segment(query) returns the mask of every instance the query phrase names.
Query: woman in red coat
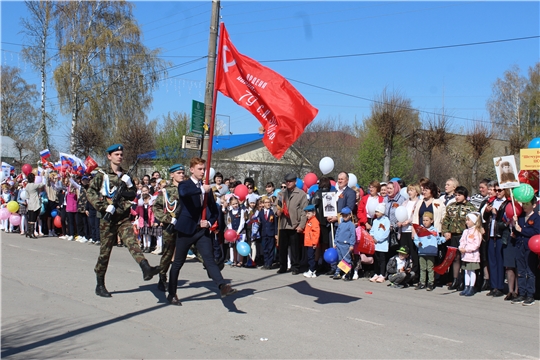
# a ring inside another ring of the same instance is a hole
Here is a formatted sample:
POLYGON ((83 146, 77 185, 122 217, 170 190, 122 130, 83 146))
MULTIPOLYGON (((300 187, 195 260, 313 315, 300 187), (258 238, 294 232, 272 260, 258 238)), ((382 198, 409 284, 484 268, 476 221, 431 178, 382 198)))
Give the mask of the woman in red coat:
POLYGON ((357 214, 358 220, 358 226, 360 226, 367 230, 371 230, 371 225, 375 210, 376 206, 380 203, 383 203, 383 197, 379 195, 381 187, 380 183, 377 181, 372 181, 369 185, 368 194, 363 196, 360 200, 358 206, 357 214))

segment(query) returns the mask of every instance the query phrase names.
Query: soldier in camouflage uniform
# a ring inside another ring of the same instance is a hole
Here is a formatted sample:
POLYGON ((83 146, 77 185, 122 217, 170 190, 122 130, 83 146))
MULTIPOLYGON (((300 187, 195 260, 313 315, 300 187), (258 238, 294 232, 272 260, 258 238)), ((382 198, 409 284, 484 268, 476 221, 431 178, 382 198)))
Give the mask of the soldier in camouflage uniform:
MULTIPOLYGON (((468 191, 464 186, 459 186, 454 190, 455 198, 455 202, 450 203, 446 208, 446 213, 442 223, 442 232, 446 240, 448 246, 459 248, 459 242, 463 232, 467 227, 465 222, 466 220, 466 215, 477 210, 475 206, 467 200, 468 196, 468 191)), ((454 259, 452 267, 453 269, 453 282, 448 288, 448 290, 463 290, 464 286, 462 277, 460 275, 460 257, 458 253, 454 259)))
POLYGON ((179 182, 183 181, 185 176, 185 169, 183 165, 179 164, 175 164, 168 169, 172 179, 172 183, 161 190, 154 202, 152 208, 155 218, 162 223, 165 230, 163 233, 163 251, 160 264, 160 269, 158 287, 159 291, 165 291, 167 287, 167 274, 175 251, 176 237, 176 231, 174 231, 174 226, 176 222, 176 215, 180 209, 180 203, 178 193, 178 186, 179 182))
POLYGON ((112 248, 117 242, 118 236, 128 248, 131 254, 142 270, 144 281, 149 280, 159 272, 159 267, 151 267, 142 252, 134 234, 132 225, 129 218, 130 214, 131 202, 135 197, 135 193, 132 182, 129 176, 123 173, 121 166, 123 155, 123 146, 118 143, 107 148, 107 157, 111 164, 105 169, 98 169, 98 173, 91 182, 87 192, 87 199, 97 211, 97 216, 101 219, 107 212, 112 214, 110 223, 104 220, 100 221, 100 234, 101 238, 100 253, 94 270, 97 278, 96 295, 104 297, 111 297, 105 286, 104 280, 109 261, 112 248), (116 209, 112 204, 112 200, 121 181, 125 181, 128 190, 124 193, 116 209))

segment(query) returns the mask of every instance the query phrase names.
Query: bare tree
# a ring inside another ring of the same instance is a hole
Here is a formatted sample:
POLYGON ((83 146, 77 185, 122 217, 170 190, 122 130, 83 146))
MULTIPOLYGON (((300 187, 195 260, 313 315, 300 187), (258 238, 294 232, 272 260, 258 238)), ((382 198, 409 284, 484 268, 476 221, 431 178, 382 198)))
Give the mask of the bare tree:
POLYGON ((49 46, 49 41, 55 3, 51 1, 42 1, 25 1, 25 4, 30 14, 29 19, 22 19, 23 32, 29 40, 27 45, 23 48, 22 53, 23 58, 31 63, 36 70, 40 72, 41 80, 41 111, 39 130, 41 138, 41 147, 44 149, 50 147, 47 126, 47 122, 53 119, 47 114, 46 108, 47 70, 51 59, 47 54, 49 46))
POLYGON ((391 93, 385 88, 380 96, 378 96, 371 109, 371 116, 369 120, 376 127, 377 131, 383 142, 384 152, 383 181, 389 181, 391 159, 392 159, 395 142, 398 138, 406 138, 410 136, 411 129, 417 127, 418 121, 418 111, 412 108, 411 100, 404 97, 397 91, 391 93))
POLYGON ((425 162, 424 171, 424 177, 431 178, 431 168, 433 152, 435 148, 441 149, 447 146, 453 137, 453 136, 449 131, 450 122, 443 109, 440 114, 436 114, 428 117, 425 126, 413 130, 410 138, 411 140, 411 146, 419 152, 423 157, 425 162))
POLYGON ((128 121, 127 120, 120 122, 117 139, 124 145, 125 153, 124 160, 125 164, 133 164, 138 155, 154 150, 155 149, 156 121, 146 122, 144 118, 137 119, 135 118, 128 121))
POLYGON ((471 180, 472 186, 476 187, 478 183, 477 181, 478 169, 480 159, 485 152, 489 149, 491 140, 493 138, 493 134, 490 128, 483 124, 478 122, 476 122, 474 126, 468 131, 465 137, 465 142, 469 145, 471 149, 473 162, 472 169, 472 173, 471 180))
POLYGON ((0 99, 1 111, 1 131, 2 135, 11 137, 17 140, 33 140, 37 133, 37 111, 33 104, 36 102, 38 94, 35 85, 27 83, 21 76, 21 72, 20 68, 1 65, 0 69, 1 85, 0 99))
POLYGON ((74 145, 74 154, 78 156, 86 156, 94 153, 98 153, 106 147, 106 140, 102 124, 89 120, 81 119, 77 124, 73 132, 73 137, 72 142, 74 145))

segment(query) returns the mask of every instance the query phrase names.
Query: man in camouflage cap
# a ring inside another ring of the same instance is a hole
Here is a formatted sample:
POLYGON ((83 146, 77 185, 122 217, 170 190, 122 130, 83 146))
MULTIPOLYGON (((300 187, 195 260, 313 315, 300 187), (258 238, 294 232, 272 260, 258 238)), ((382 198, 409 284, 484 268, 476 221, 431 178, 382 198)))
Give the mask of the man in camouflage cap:
POLYGON ((105 286, 104 278, 108 265, 112 248, 116 244, 118 236, 128 248, 132 256, 142 269, 144 281, 149 280, 159 272, 159 267, 151 267, 145 258, 136 239, 130 219, 131 202, 136 194, 131 179, 123 170, 121 166, 123 155, 123 146, 118 143, 107 148, 107 157, 111 164, 105 169, 100 169, 92 181, 87 191, 87 199, 97 211, 97 215, 100 219, 100 234, 101 238, 100 253, 94 270, 97 277, 96 295, 103 297, 111 297, 105 286), (122 196, 117 207, 112 204, 112 200, 122 180, 126 185, 128 190, 122 196), (112 214, 110 222, 102 219, 106 213, 112 214))
POLYGON ((185 167, 180 164, 174 164, 169 169, 169 173, 173 182, 168 185, 159 192, 152 209, 155 217, 158 221, 164 224, 163 226, 166 231, 163 232, 163 253, 161 258, 158 288, 161 291, 166 291, 167 285, 167 273, 169 269, 175 249, 176 239, 176 233, 173 228, 176 222, 176 216, 179 211, 180 203, 178 193, 178 184, 185 179, 185 167))

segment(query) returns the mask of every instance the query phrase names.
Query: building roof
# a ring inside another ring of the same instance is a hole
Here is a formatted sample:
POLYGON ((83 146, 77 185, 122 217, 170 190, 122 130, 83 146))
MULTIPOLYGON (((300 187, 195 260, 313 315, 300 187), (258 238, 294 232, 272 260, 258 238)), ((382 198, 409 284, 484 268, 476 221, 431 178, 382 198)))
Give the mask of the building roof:
POLYGON ((249 134, 241 134, 225 135, 215 136, 213 139, 212 150, 215 151, 225 150, 234 148, 250 143, 257 141, 262 141, 264 134, 254 133, 249 134))

